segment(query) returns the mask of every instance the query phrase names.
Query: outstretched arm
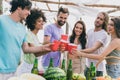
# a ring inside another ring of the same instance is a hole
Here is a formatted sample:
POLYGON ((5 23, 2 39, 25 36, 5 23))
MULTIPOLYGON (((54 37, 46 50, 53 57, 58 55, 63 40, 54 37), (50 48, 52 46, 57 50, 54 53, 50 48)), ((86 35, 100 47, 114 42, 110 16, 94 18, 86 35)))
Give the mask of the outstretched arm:
POLYGON ((80 50, 82 52, 88 53, 92 53, 98 49, 103 45, 101 42, 98 41, 96 42, 95 43, 92 47, 80 50))
POLYGON ((113 40, 108 46, 102 53, 98 55, 99 54, 88 54, 84 52, 81 52, 77 50, 73 49, 72 51, 72 55, 80 57, 83 56, 81 57, 85 57, 93 59, 100 60, 104 58, 109 54, 111 54, 109 53, 118 48, 118 45, 115 45, 119 42, 117 40, 113 40))
POLYGON ((25 54, 26 53, 36 53, 46 51, 51 51, 50 45, 51 47, 52 44, 51 43, 41 46, 29 46, 27 42, 24 42, 22 46, 22 48, 25 54))

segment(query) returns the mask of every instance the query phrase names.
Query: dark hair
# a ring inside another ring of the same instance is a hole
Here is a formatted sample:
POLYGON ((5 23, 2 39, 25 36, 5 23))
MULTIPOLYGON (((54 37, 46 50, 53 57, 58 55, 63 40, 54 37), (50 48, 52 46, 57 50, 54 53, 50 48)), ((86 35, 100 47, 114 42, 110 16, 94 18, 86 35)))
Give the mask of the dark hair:
POLYGON ((22 9, 26 8, 26 9, 30 10, 30 9, 32 5, 32 3, 28 0, 13 0, 9 3, 11 4, 11 8, 10 12, 13 12, 19 7, 23 8, 22 9))
POLYGON ((104 21, 102 26, 102 30, 103 28, 106 32, 107 30, 107 26, 109 19, 109 18, 108 14, 104 12, 99 12, 104 15, 104 21))
POLYGON ((43 12, 41 10, 37 9, 33 9, 29 12, 32 14, 28 15, 28 17, 26 19, 26 24, 29 30, 30 28, 31 31, 35 29, 35 25, 36 21, 38 18, 42 18, 45 23, 46 21, 46 17, 45 17, 43 12))
POLYGON ((116 18, 111 18, 111 20, 112 20, 114 24, 114 28, 116 32, 117 37, 120 38, 120 18, 118 17, 114 17, 116 18))
POLYGON ((70 37, 70 43, 74 43, 75 37, 76 35, 74 30, 77 24, 79 23, 83 25, 83 30, 80 36, 79 37, 78 41, 81 43, 82 47, 82 49, 85 49, 86 41, 86 27, 84 22, 82 21, 77 21, 74 26, 73 30, 72 31, 72 35, 70 37))
POLYGON ((57 15, 59 15, 61 11, 63 13, 68 13, 69 16, 69 13, 68 8, 66 8, 60 7, 58 11, 58 13, 57 15))

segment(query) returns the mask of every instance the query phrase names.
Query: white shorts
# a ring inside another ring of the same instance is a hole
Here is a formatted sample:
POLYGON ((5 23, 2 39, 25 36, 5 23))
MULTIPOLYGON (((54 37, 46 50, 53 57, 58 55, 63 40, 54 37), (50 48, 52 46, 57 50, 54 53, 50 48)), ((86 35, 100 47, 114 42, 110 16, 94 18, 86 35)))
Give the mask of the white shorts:
POLYGON ((33 64, 28 64, 27 62, 23 61, 19 66, 16 72, 17 76, 19 76, 24 73, 31 73, 31 69, 33 68, 33 64))
POLYGON ((4 74, 6 73, 0 73, 0 80, 7 80, 11 77, 15 76, 15 73, 10 73, 4 74))
MULTIPOLYGON (((33 69, 33 64, 30 64, 26 62, 23 60, 21 64, 19 66, 16 72, 17 76, 19 76, 24 73, 31 73, 32 67, 33 69)), ((39 70, 43 70, 42 64, 41 61, 41 57, 38 57, 38 68, 39 70)))

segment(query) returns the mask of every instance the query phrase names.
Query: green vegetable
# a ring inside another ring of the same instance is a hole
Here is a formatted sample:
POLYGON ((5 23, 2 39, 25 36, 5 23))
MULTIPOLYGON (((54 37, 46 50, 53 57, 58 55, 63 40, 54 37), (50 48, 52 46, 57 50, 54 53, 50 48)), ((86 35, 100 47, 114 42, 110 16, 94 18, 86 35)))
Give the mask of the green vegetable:
POLYGON ((66 80, 66 73, 64 72, 65 71, 57 67, 51 67, 49 68, 48 68, 44 74, 44 78, 46 78, 46 80, 66 80))

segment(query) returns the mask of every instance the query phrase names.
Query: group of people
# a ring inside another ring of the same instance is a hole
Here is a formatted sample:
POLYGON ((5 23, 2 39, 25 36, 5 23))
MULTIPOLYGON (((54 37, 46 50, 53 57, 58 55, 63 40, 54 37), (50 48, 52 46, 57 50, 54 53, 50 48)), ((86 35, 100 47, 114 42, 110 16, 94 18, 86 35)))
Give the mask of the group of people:
MULTIPOLYGON (((46 18, 44 14, 41 10, 37 9, 31 9, 32 3, 28 0, 12 0, 10 4, 11 4, 11 11, 10 9, 11 14, 9 15, 1 15, 0 18, 0 38, 1 36, 0 43, 0 80, 6 80, 11 77, 16 75, 16 71, 20 72, 20 74, 28 72, 30 73, 35 59, 36 58, 40 59, 41 57, 39 56, 42 56, 42 66, 45 67, 49 65, 50 58, 53 58, 53 62, 55 67, 56 67, 60 66, 61 56, 61 52, 59 51, 51 51, 51 46, 53 41, 56 40, 60 40, 61 36, 63 33, 62 27, 66 22, 69 15, 69 10, 66 8, 60 7, 57 14, 57 18, 56 22, 49 25, 45 27, 44 32, 44 45, 40 44, 38 38, 37 34, 39 30, 43 29, 43 27, 46 21, 46 18), (23 61, 21 64, 20 61, 22 51, 24 54, 23 61), (19 70, 17 70, 19 63, 21 67, 19 70), (25 25, 23 23, 22 24, 23 19, 25 22, 25 25), (25 26, 28 28, 27 32, 25 26)), ((120 18, 118 17, 111 18, 110 21, 108 14, 104 12, 100 12, 97 16, 94 23, 94 29, 90 29, 86 34, 86 26, 84 22, 80 20, 75 23, 72 33, 69 38, 69 42, 78 45, 78 49, 72 49, 72 54, 68 54, 68 59, 72 59, 73 63, 73 72, 80 73, 85 73, 86 76, 86 70, 90 67, 90 63, 93 62, 95 66, 99 60, 100 61, 101 61, 97 68, 97 75, 101 74, 98 72, 103 71, 101 72, 106 73, 107 70, 107 74, 111 76, 112 78, 116 78, 120 77, 120 60, 112 58, 106 59, 106 62, 104 59, 109 56, 120 57, 120 18), (108 35, 112 36, 111 37, 110 43, 106 47, 108 40, 108 35)))

